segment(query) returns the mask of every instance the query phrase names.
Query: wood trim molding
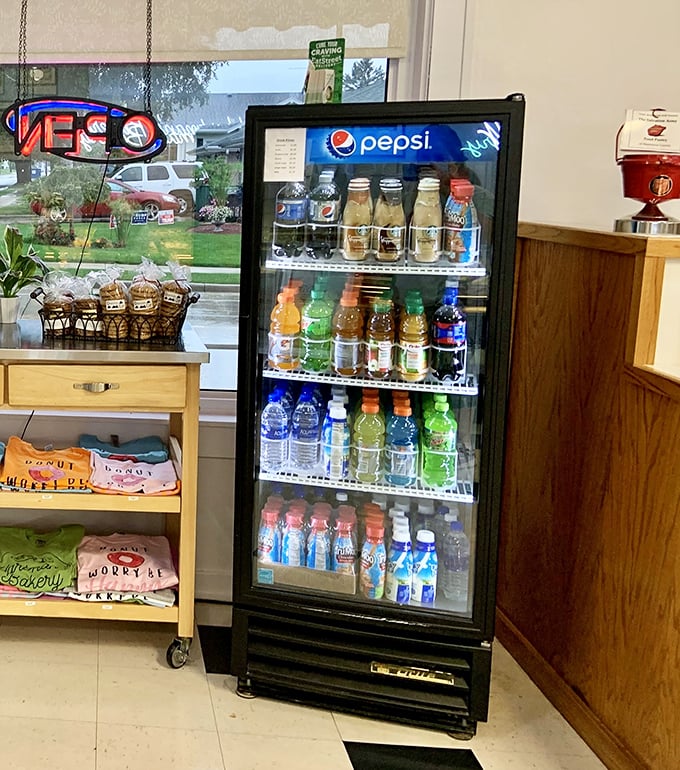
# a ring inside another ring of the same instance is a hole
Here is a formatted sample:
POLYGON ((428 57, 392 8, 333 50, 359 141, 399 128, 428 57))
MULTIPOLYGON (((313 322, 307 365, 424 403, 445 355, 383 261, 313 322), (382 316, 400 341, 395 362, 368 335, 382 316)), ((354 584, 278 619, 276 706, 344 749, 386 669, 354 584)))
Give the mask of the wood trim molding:
POLYGON ((497 607, 496 616, 496 637, 548 699, 606 766, 610 770, 653 770, 637 757, 632 754, 597 717, 588 706, 540 654, 501 610, 497 607))

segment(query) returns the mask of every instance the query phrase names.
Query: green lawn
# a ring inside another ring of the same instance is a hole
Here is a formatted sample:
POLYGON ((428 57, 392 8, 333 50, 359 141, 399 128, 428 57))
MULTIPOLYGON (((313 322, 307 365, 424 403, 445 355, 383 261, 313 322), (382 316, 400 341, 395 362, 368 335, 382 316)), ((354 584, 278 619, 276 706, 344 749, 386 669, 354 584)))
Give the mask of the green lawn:
MULTIPOLYGON (((48 263, 59 262, 75 263, 83 256, 83 262, 89 263, 137 265, 143 255, 157 264, 164 265, 170 260, 181 260, 193 268, 208 267, 238 267, 240 263, 240 253, 241 237, 239 233, 190 232, 198 224, 195 220, 186 218, 169 225, 158 225, 152 222, 145 225, 130 226, 126 247, 95 248, 92 244, 99 239, 116 242, 116 231, 109 228, 108 222, 93 222, 88 238, 88 222, 75 222, 76 241, 74 246, 50 246, 34 243, 34 248, 48 263), (87 238, 87 247, 82 251, 87 238)), ((33 242, 33 223, 17 223, 27 243, 33 242)))

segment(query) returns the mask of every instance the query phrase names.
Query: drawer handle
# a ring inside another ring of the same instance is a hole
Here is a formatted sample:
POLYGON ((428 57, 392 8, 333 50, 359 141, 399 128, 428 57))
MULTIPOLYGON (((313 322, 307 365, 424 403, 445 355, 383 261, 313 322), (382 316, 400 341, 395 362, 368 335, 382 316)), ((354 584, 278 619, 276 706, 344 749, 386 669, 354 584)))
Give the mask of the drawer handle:
POLYGON ((99 393, 114 389, 119 389, 119 383, 90 382, 86 382, 84 383, 74 383, 72 388, 85 390, 94 393, 99 393))

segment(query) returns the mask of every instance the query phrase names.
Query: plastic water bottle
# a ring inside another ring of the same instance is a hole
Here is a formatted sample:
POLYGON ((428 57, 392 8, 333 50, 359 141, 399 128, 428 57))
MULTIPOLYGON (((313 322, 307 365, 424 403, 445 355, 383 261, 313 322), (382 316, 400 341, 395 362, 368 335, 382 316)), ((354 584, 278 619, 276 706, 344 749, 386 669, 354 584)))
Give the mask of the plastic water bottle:
POLYGON ((285 469, 288 457, 289 420, 280 396, 276 391, 268 396, 268 402, 263 409, 261 417, 260 444, 260 467, 263 472, 280 472, 285 469))
POLYGON ((285 522, 285 526, 283 531, 281 551, 281 563, 285 565, 294 566, 305 566, 305 538, 303 528, 303 517, 302 513, 290 510, 286 513, 285 522))
POLYGON ((379 599, 383 597, 385 585, 386 555, 383 537, 384 533, 383 527, 366 524, 366 536, 362 548, 360 560, 360 573, 359 582, 361 594, 368 599, 379 599))
POLYGON ((415 602, 431 605, 435 602, 438 570, 438 561, 435 543, 435 536, 433 531, 422 529, 417 532, 416 539, 416 551, 414 557, 411 599, 415 602))
POLYGON ((314 470, 319 461, 321 416, 313 402, 311 392, 303 389, 293 412, 291 425, 290 442, 289 448, 290 458, 289 466, 292 471, 309 473, 314 470))
POLYGON ((305 237, 305 225, 307 217, 308 201, 307 189, 302 182, 289 182, 278 191, 276 198, 272 251, 275 258, 289 258, 298 256, 303 252, 305 237))
POLYGON ((278 394, 288 416, 289 422, 292 418, 292 414, 295 406, 295 401, 290 383, 282 384, 284 383, 278 383, 274 388, 274 392, 278 394))
POLYGON ((338 241, 338 225, 341 213, 341 197, 337 186, 334 181, 334 170, 323 170, 320 175, 317 186, 312 189, 309 196, 309 207, 306 234, 307 247, 305 252, 313 259, 329 259, 337 247, 338 241))
POLYGON ((413 485, 417 482, 418 460, 418 428, 411 414, 411 407, 402 403, 394 405, 394 412, 387 425, 384 454, 385 462, 385 478, 388 483, 403 486, 413 485))
POLYGON ((331 560, 330 537, 328 527, 328 521, 325 517, 313 514, 311 518, 311 529, 308 538, 306 562, 306 567, 317 570, 330 570, 331 564, 331 560))
POLYGON ((351 520, 341 519, 337 521, 337 532, 333 542, 332 557, 332 570, 339 573, 354 575, 356 574, 356 547, 352 532, 352 524, 351 520))
POLYGON ((442 552, 443 566, 441 577, 442 587, 445 597, 450 600, 467 605, 468 597, 470 554, 470 543, 463 529, 462 523, 458 521, 451 521, 449 530, 443 540, 442 552))
POLYGON ((407 517, 402 517, 404 524, 399 524, 396 518, 389 552, 386 563, 385 598, 399 604, 406 604, 410 601, 412 588, 413 564, 413 555, 407 517))
POLYGON ((261 518, 258 535, 257 557, 260 562, 267 563, 276 563, 280 562, 280 547, 279 516, 278 511, 264 508, 261 514, 261 518))
POLYGON ((322 444, 325 476, 330 479, 342 479, 347 477, 350 449, 350 433, 345 408, 336 402, 329 402, 329 418, 325 423, 322 444))

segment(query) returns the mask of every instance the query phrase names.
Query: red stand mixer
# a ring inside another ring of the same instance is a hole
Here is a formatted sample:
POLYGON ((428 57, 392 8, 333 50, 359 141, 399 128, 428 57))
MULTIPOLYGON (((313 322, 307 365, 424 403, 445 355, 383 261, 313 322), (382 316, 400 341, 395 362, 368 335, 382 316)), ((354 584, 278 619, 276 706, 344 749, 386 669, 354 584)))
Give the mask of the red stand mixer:
MULTIPOLYGON (((664 215, 657 203, 680 198, 680 153, 620 152, 620 138, 624 126, 621 126, 617 134, 616 143, 616 161, 622 171, 624 196, 643 203, 643 208, 635 214, 615 221, 615 231, 642 234, 680 234, 680 220, 664 215)), ((645 128, 645 132, 652 140, 663 135, 666 128, 661 121, 652 122, 645 128)), ((651 115, 662 114, 664 110, 652 110, 651 115)))

